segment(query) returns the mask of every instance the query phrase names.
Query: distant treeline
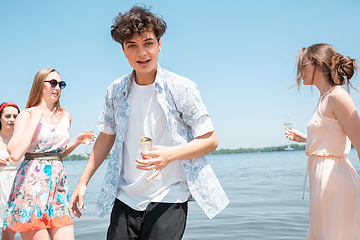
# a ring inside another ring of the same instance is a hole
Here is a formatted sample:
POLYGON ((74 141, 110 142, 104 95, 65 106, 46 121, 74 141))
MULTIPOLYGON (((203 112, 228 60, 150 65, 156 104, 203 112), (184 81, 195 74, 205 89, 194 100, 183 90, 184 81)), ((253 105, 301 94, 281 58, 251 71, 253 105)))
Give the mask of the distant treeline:
MULTIPOLYGON (((287 145, 283 145, 285 146, 281 146, 273 147, 275 146, 270 147, 258 148, 249 148, 229 149, 222 149, 211 152, 208 154, 225 154, 246 153, 251 153, 264 152, 268 152, 285 151, 285 148, 289 146, 287 145)), ((71 161, 86 160, 89 158, 79 154, 77 155, 73 154, 75 155, 70 155, 62 159, 65 161, 71 161)), ((305 150, 305 145, 293 144, 289 145, 295 150, 305 150)), ((107 157, 107 159, 110 159, 110 153, 107 157)))
MULTIPOLYGON (((248 148, 230 149, 224 149, 216 150, 208 154, 227 154, 244 153, 248 153, 267 152, 286 151, 285 148, 289 147, 287 146, 289 145, 283 145, 285 146, 279 146, 275 147, 275 146, 270 147, 258 148, 248 148)), ((293 144, 290 145, 294 150, 305 150, 305 145, 293 144)))
MULTIPOLYGON (((84 156, 84 155, 77 154, 79 155, 72 154, 74 155, 71 155, 67 156, 61 160, 66 161, 75 161, 82 160, 86 160, 89 158, 84 156)), ((109 154, 106 159, 109 159, 110 158, 110 154, 109 154)))

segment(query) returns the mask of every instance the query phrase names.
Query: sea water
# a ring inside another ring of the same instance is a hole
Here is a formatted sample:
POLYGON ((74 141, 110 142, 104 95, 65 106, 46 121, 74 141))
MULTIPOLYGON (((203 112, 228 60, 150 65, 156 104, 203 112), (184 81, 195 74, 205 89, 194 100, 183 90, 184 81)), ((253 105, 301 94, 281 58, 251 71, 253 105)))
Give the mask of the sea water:
MULTIPOLYGON (((290 240, 305 239, 308 228, 308 217, 309 189, 307 184, 304 201, 302 198, 302 189, 307 163, 307 158, 302 151, 287 151, 283 152, 231 154, 225 155, 208 155, 208 159, 230 201, 229 205, 219 214, 210 221, 205 214, 195 202, 189 203, 189 210, 187 224, 183 239, 188 240, 198 239, 211 240, 228 239, 257 240, 286 239, 290 240)), ((106 169, 107 161, 105 161, 92 178, 88 185, 85 200, 86 211, 83 211, 83 215, 80 219, 74 218, 75 240, 93 240, 106 239, 106 234, 109 221, 109 213, 103 218, 97 217, 94 212, 98 196, 106 169)), ((64 162, 68 178, 70 193, 75 189, 77 183, 87 161, 64 162)), ((353 148, 348 156, 356 171, 360 171, 360 164, 356 152, 353 148)), ((15 239, 21 239, 18 235, 15 239)))

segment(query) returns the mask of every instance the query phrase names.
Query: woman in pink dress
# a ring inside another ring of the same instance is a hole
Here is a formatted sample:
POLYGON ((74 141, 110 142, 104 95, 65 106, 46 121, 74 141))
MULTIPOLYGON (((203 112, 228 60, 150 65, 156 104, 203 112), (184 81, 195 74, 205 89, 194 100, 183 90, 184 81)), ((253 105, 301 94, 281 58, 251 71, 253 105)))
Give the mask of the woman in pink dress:
POLYGON ((302 48, 298 56, 297 83, 300 87, 302 79, 304 85, 315 85, 320 93, 319 103, 307 127, 307 135, 293 129, 287 129, 286 135, 290 140, 298 142, 306 142, 306 153, 309 157, 307 169, 309 173, 310 185, 309 229, 306 240, 360 240, 360 178, 347 157, 351 147, 351 142, 357 151, 360 160, 360 119, 354 104, 348 92, 341 86, 345 84, 349 90, 350 80, 357 70, 356 60, 344 56, 336 52, 333 47, 327 44, 316 44, 307 48, 302 48))
POLYGON ((62 108, 59 101, 62 90, 66 85, 55 69, 44 69, 36 73, 25 110, 17 116, 14 132, 7 148, 12 160, 19 161, 25 154, 25 158, 18 171, 14 181, 4 215, 3 230, 19 231, 23 240, 42 240, 50 238, 54 240, 74 240, 73 223, 68 211, 69 196, 65 170, 63 165, 62 158, 72 152, 80 143, 84 143, 84 134, 80 134, 72 141, 68 143, 71 120, 69 113, 62 108))

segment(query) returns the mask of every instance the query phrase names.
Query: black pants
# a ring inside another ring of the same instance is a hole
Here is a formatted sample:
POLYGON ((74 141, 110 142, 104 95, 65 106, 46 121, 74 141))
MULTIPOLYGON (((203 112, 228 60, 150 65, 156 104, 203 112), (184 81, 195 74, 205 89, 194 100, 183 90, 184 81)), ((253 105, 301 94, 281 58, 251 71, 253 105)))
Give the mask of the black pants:
POLYGON ((188 206, 187 202, 183 203, 150 203, 147 207, 145 211, 136 211, 117 199, 116 199, 111 213, 110 224, 107 235, 107 240, 178 240, 182 239, 185 230, 188 206))

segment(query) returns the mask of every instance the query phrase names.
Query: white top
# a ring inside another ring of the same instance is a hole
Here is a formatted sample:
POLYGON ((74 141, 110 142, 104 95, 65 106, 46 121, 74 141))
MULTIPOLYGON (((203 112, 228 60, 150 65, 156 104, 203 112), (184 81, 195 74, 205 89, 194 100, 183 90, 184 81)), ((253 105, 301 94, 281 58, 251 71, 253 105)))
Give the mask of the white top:
MULTIPOLYGON (((13 185, 14 179, 19 168, 24 158, 23 156, 20 161, 16 162, 15 162, 11 160, 10 161, 8 166, 0 167, 0 220, 2 223, 3 219, 5 210, 8 199, 11 189, 13 185)), ((11 158, 6 150, 0 150, 0 156, 2 159, 11 158)), ((2 225, 0 225, 0 228, 2 228, 2 225)))
POLYGON ((19 160, 21 161, 15 162, 10 159, 9 153, 5 150, 0 150, 0 158, 5 159, 9 158, 10 160, 10 161, 8 166, 0 167, 0 171, 7 170, 14 170, 18 171, 17 170, 20 166, 22 162, 23 159, 19 160))
MULTIPOLYGON (((154 87, 154 84, 146 85, 138 85, 134 80, 130 89, 130 110, 127 128, 124 139, 122 177, 119 181, 117 193, 117 198, 132 208, 139 211, 144 211, 150 202, 181 203, 187 201, 190 195, 187 185, 185 172, 178 161, 174 161, 164 168, 156 178, 148 182, 145 181, 153 172, 149 171, 140 170, 135 167, 139 164, 134 159, 141 158, 140 154, 142 150, 139 143, 139 139, 145 136, 152 137, 154 141, 154 145, 168 146, 172 146, 170 135, 165 120, 163 111, 156 97, 157 92, 154 87)), ((210 118, 207 115, 200 118, 192 128, 195 137, 200 136, 208 132, 214 131, 210 118)), ((110 135, 115 133, 108 128, 102 131, 110 135)))

